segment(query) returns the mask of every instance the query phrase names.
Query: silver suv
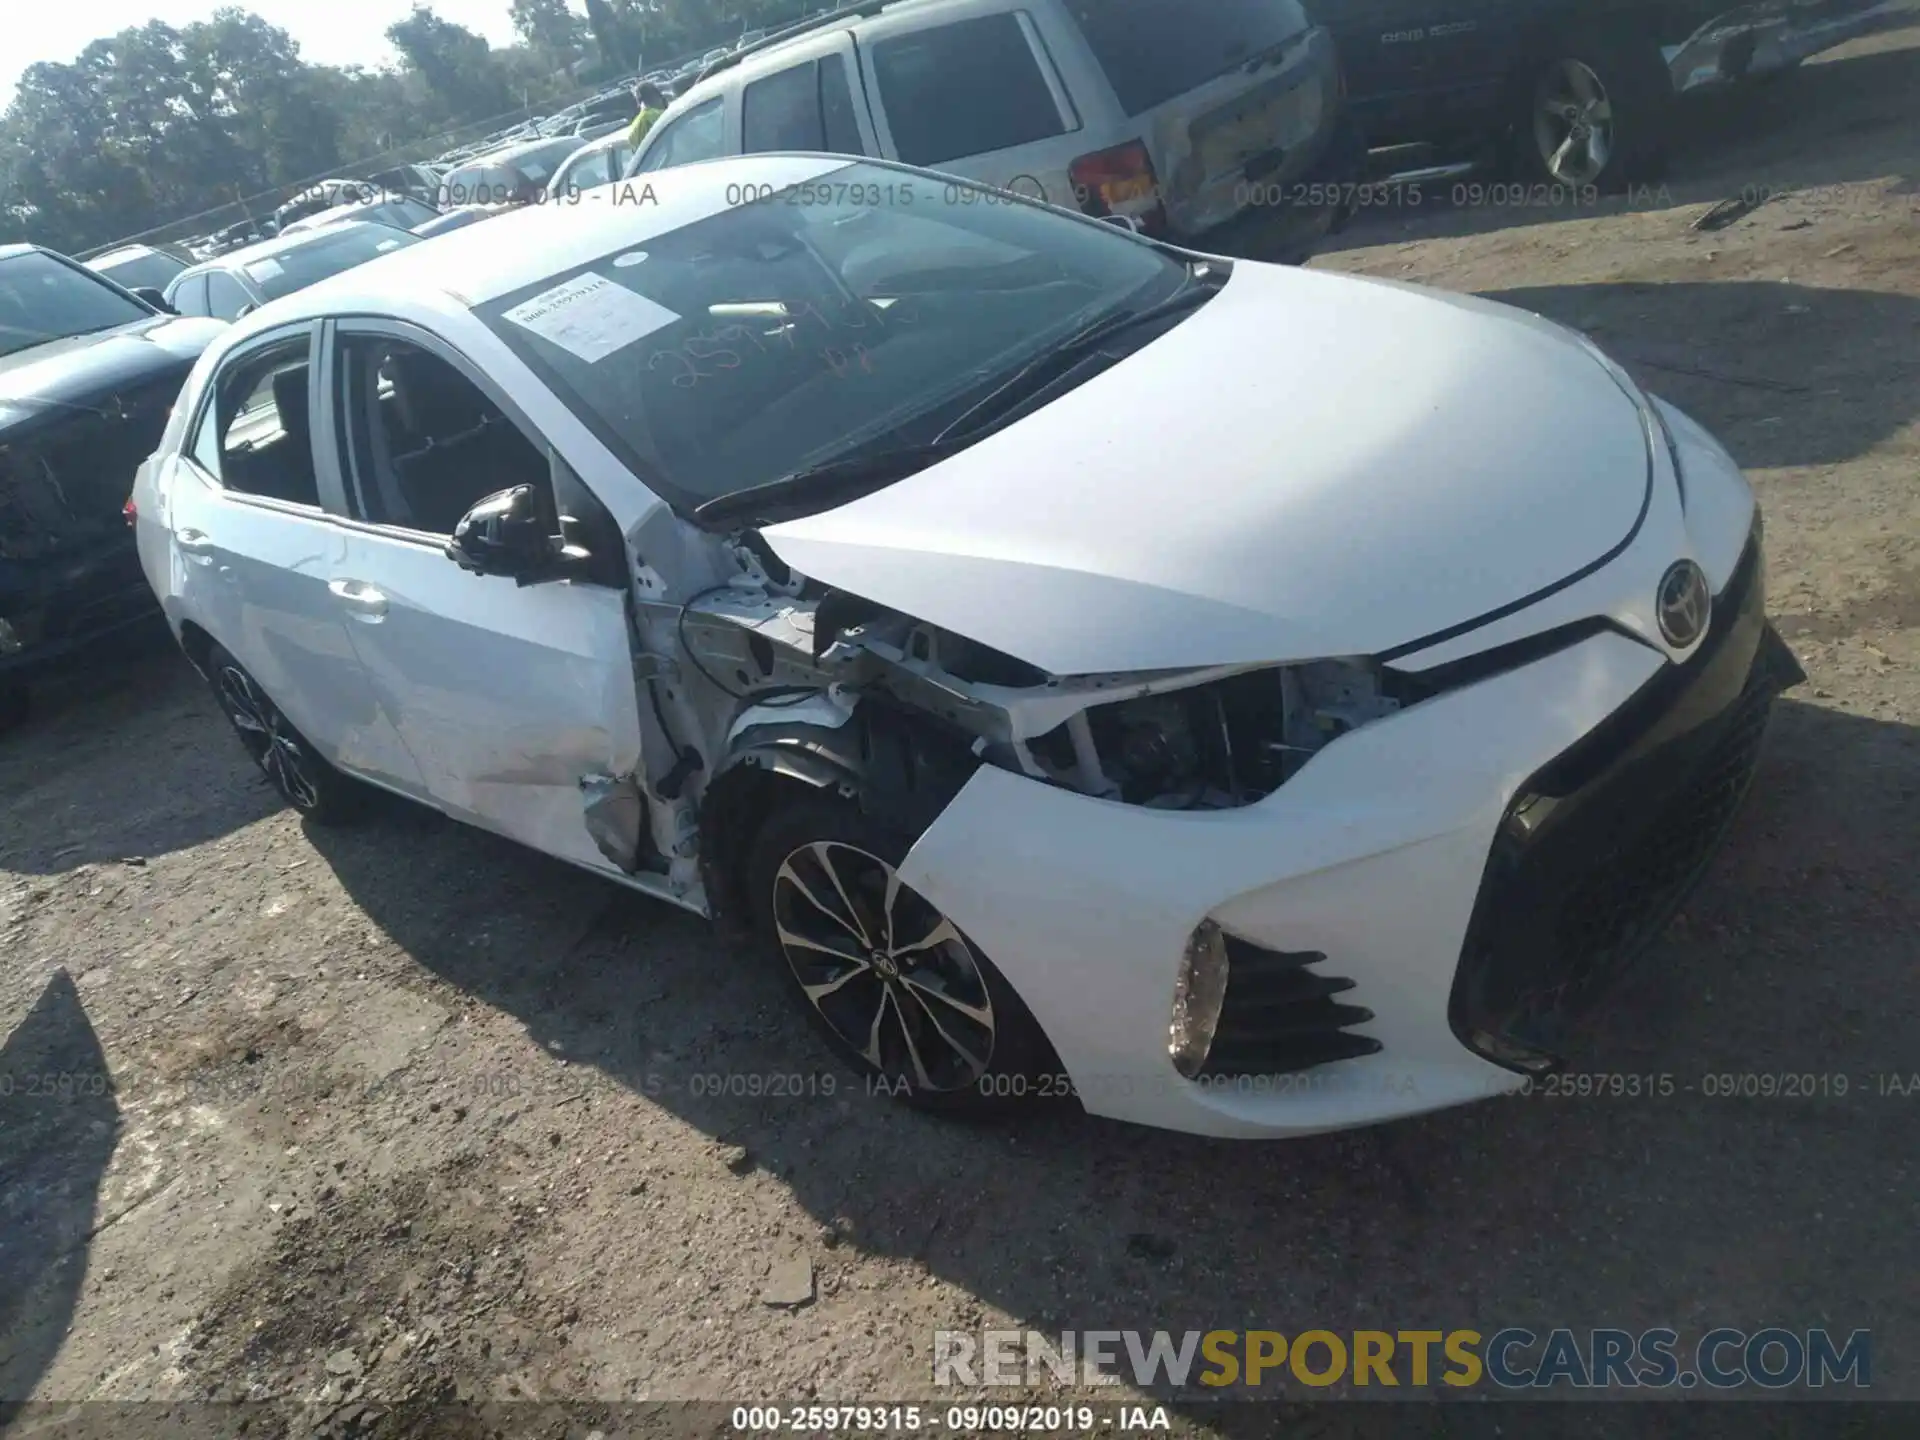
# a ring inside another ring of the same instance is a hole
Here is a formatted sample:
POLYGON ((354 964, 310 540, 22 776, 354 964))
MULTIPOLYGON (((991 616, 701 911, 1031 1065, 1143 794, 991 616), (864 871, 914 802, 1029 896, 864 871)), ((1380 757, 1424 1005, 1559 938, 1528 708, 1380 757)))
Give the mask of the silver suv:
POLYGON ((1285 260, 1303 260, 1350 205, 1365 154, 1346 113, 1344 86, 1332 39, 1292 0, 873 0, 794 26, 709 67, 656 124, 628 167, 628 176, 726 155, 807 150, 873 156, 944 171, 1179 240, 1285 260))

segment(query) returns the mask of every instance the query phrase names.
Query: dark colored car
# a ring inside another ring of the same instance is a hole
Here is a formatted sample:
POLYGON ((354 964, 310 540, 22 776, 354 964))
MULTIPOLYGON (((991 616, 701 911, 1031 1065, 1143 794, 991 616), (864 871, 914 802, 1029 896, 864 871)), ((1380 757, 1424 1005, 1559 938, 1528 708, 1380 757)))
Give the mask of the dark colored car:
POLYGON ((1742 5, 1722 0, 1304 0, 1312 14, 1336 36, 1354 112, 1373 148, 1420 147, 1424 160, 1457 161, 1494 143, 1517 170, 1539 180, 1574 186, 1607 186, 1654 177, 1664 161, 1679 95, 1770 74, 1871 31, 1920 19, 1920 0, 1768 0, 1742 5))
POLYGON ((218 257, 185 270, 167 287, 164 303, 182 316, 207 316, 229 322, 264 304, 400 247, 419 242, 411 232, 368 221, 350 220, 331 223, 311 230, 293 228, 289 233, 218 257))
POLYGON ((158 615, 123 513, 137 467, 155 449, 182 384, 203 349, 224 327, 212 321, 171 318, 67 257, 30 245, 0 246, 0 727, 18 719, 25 709, 28 682, 48 668, 83 655, 97 642, 158 615))

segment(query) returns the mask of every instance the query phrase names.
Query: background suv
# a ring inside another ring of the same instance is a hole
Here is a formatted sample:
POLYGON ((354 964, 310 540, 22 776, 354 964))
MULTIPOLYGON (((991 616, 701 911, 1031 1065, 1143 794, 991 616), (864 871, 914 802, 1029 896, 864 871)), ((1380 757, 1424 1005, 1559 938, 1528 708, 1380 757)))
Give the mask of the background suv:
POLYGON ((802 150, 884 157, 961 176, 1099 216, 1123 219, 1148 233, 1276 259, 1303 260, 1335 222, 1364 158, 1356 133, 1345 121, 1344 91, 1332 37, 1291 0, 911 0, 888 5, 876 1, 795 26, 709 66, 652 130, 628 172, 636 174, 725 155, 802 150))

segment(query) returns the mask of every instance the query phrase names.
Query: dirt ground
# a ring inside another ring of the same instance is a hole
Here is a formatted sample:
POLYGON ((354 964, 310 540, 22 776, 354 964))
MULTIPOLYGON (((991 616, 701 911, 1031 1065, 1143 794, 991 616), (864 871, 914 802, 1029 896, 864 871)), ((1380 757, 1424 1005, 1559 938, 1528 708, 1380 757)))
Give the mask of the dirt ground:
POLYGON ((1920 30, 1858 45, 1754 92, 1696 107, 1667 187, 1587 208, 1427 201, 1368 212, 1316 265, 1487 293, 1578 325, 1719 434, 1754 477, 1769 518, 1771 610, 1811 676, 1779 709, 1754 796, 1700 894, 1589 1038, 1582 1069, 1677 1076, 1670 1098, 1507 1100, 1349 1136, 1246 1148, 1052 1113, 993 1129, 944 1124, 871 1097, 819 1049, 763 961, 722 948, 698 922, 483 834, 395 805, 352 830, 307 830, 273 803, 184 662, 162 648, 57 690, 0 749, 0 1401, 299 1399, 353 1433, 398 1433, 407 1400, 931 1399, 930 1347, 937 1328, 1140 1329, 1718 1325, 1871 1328, 1876 1397, 1920 1399, 1920 1079, 1920 897, 1920 30), (1711 1098, 1705 1076, 1828 1076, 1816 1098, 1711 1098), (1768 201, 1721 231, 1690 229, 1710 203, 1745 193, 1768 201))

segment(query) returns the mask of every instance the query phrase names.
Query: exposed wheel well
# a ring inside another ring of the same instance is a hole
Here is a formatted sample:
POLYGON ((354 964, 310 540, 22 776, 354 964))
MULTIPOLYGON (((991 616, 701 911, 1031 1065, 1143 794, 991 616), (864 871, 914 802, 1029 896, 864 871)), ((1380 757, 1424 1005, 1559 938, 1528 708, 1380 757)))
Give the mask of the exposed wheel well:
POLYGON ((701 805, 699 831, 702 876, 711 917, 724 932, 737 933, 749 923, 742 882, 746 859, 769 814, 784 798, 833 794, 918 836, 959 792, 979 764, 961 734, 868 701, 846 725, 838 729, 806 724, 763 726, 745 746, 725 759, 709 783, 701 805))

